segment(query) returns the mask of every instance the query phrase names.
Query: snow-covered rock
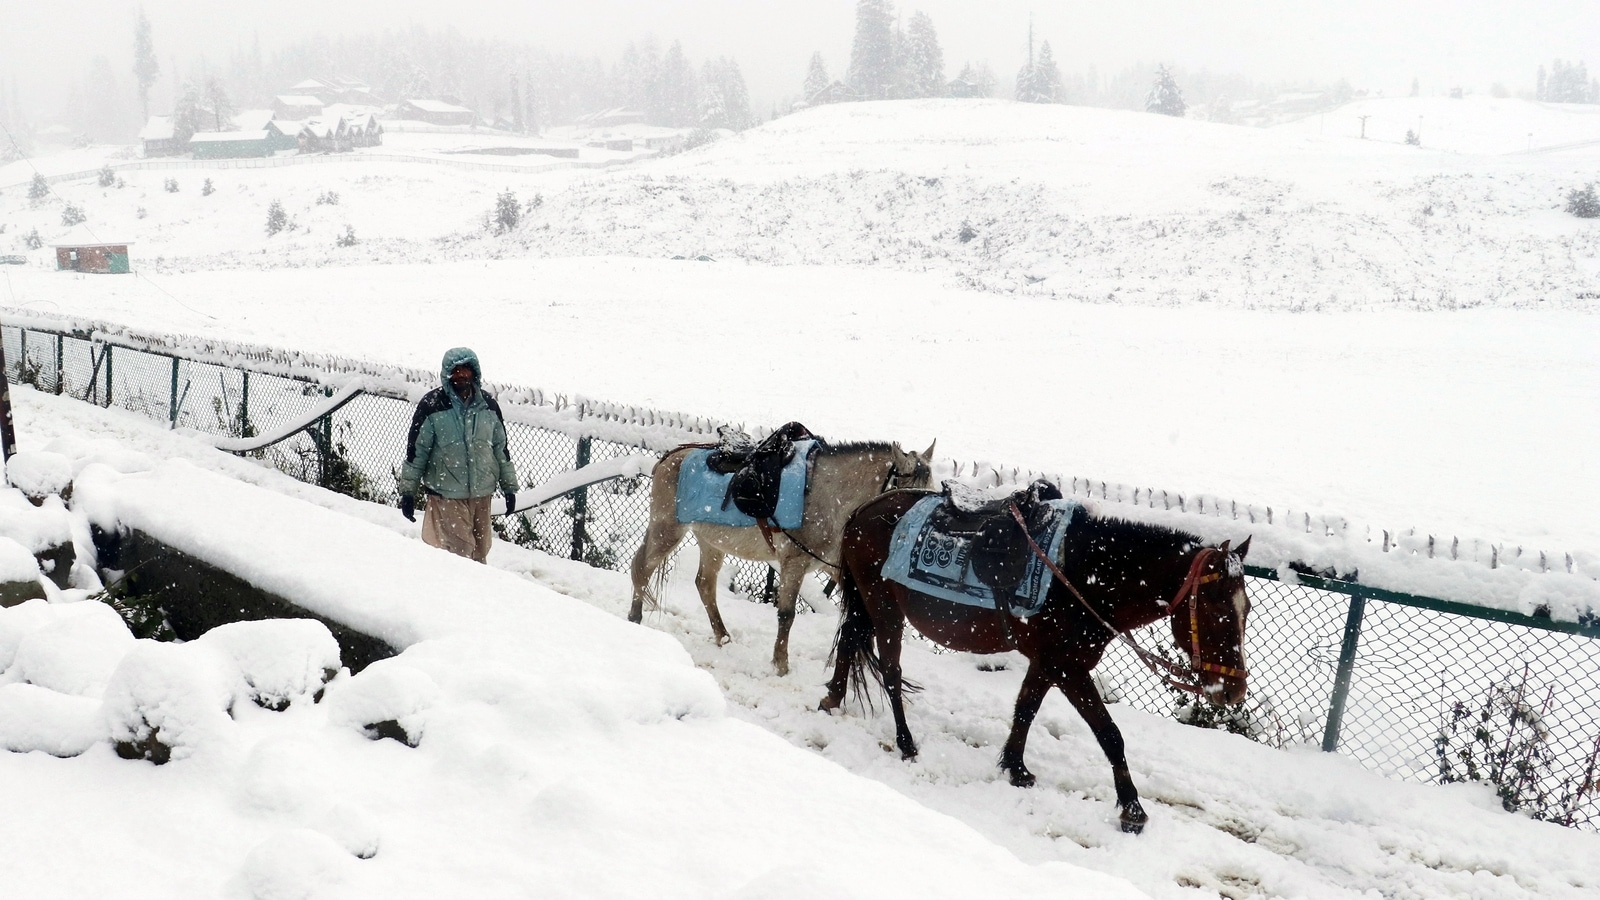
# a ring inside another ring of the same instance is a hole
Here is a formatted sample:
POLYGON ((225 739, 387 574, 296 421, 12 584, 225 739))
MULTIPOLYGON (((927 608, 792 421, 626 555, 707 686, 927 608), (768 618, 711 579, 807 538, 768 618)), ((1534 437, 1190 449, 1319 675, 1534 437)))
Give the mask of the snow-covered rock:
POLYGON ((432 677, 403 658, 398 657, 376 662, 351 679, 330 685, 327 698, 329 720, 331 724, 355 727, 371 738, 400 737, 392 732, 394 722, 404 733, 403 741, 415 747, 420 741, 423 729, 423 715, 440 697, 440 689, 432 677))
POLYGON ((334 895, 329 891, 348 879, 351 868, 358 864, 356 858, 331 838, 316 831, 301 828, 282 831, 267 839, 249 852, 237 876, 229 883, 230 896, 243 900, 311 900, 334 895))
POLYGON ((40 572, 38 562, 27 548, 11 538, 0 536, 0 608, 16 605, 32 598, 42 598, 45 592, 39 582, 40 572))
POLYGON ((38 499, 46 496, 63 494, 71 487, 73 468, 68 458, 58 453, 46 451, 19 451, 11 456, 5 463, 6 482, 30 497, 38 499))
POLYGON ((61 693, 31 684, 14 683, 0 685, 0 748, 14 752, 41 751, 60 758, 79 755, 106 736, 105 724, 99 713, 99 702, 92 698, 61 693))
POLYGON ((123 658, 106 686, 101 713, 119 755, 132 759, 147 759, 158 764, 189 757, 207 745, 225 741, 231 722, 229 714, 234 699, 241 691, 238 669, 220 650, 199 643, 177 644, 140 640, 123 658))
POLYGON ((120 615, 107 604, 88 601, 48 607, 54 621, 24 636, 17 647, 12 665, 6 672, 7 680, 22 681, 63 693, 94 698, 100 696, 112 674, 135 641, 120 615))
POLYGON ((18 647, 26 636, 56 621, 55 608, 41 597, 10 607, 0 607, 0 673, 6 673, 13 664, 18 647))
POLYGON ((313 699, 341 666, 339 646, 326 625, 314 619, 276 619, 232 623, 219 626, 205 633, 197 642, 214 647, 231 658, 240 671, 247 693, 244 698, 265 708, 282 711, 293 702, 313 699))

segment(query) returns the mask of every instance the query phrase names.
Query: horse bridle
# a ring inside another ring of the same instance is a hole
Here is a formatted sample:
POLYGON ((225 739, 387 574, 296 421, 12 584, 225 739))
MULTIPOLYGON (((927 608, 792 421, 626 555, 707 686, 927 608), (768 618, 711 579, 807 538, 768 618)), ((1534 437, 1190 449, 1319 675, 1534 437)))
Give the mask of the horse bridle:
POLYGON ((1222 573, 1204 571, 1213 557, 1224 552, 1215 548, 1202 548, 1192 561, 1188 572, 1174 599, 1167 605, 1168 615, 1175 614, 1178 606, 1186 604, 1189 608, 1191 647, 1191 665, 1186 669, 1144 649, 1130 636, 1110 623, 1093 608, 1060 569, 1039 546, 1032 536, 1018 507, 1014 501, 1008 505, 1011 516, 1018 524, 1032 551, 1054 576, 1091 615, 1117 639, 1129 646, 1139 659, 1169 686, 1178 690, 1199 695, 1207 692, 1205 687, 1184 679, 1204 671, 1216 673, 1225 677, 1246 678, 1248 670, 1200 661, 1199 623, 1197 598, 1201 586, 1222 578, 1222 573))

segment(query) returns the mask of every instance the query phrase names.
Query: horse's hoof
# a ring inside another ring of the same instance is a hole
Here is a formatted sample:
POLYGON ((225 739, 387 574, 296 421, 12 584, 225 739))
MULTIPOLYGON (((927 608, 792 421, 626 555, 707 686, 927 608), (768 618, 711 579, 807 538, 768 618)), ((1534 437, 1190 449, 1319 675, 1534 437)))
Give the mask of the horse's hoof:
POLYGON ((642 622, 642 613, 637 611, 630 611, 626 619, 631 623, 638 624, 642 622))
POLYGON ((1148 816, 1139 804, 1135 803, 1123 808, 1120 818, 1120 827, 1123 832, 1136 835, 1142 833, 1148 820, 1148 816))
POLYGON ((823 698, 819 703, 817 709, 823 712, 831 713, 839 708, 841 704, 840 701, 830 696, 823 698))
POLYGON ((900 745, 900 749, 903 761, 912 761, 916 759, 918 755, 918 748, 913 744, 909 745, 900 745))
POLYGON ((721 647, 731 642, 731 636, 725 633, 723 634, 713 636, 715 646, 721 647))
POLYGON ((780 677, 789 675, 789 666, 786 660, 775 660, 773 662, 775 673, 780 677))
POLYGON ((1032 788, 1036 783, 1037 779, 1033 774, 1025 769, 1008 769, 1008 776, 1010 784, 1016 787, 1023 788, 1032 788))

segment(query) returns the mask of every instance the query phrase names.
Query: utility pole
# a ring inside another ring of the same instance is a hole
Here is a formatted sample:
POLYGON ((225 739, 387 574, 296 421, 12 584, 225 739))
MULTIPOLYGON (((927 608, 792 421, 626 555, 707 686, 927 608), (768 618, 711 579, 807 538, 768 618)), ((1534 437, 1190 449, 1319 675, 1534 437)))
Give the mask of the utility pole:
POLYGON ((1366 123, 1368 118, 1370 118, 1370 114, 1362 115, 1358 117, 1361 123, 1361 127, 1360 138, 1364 140, 1365 138, 1366 123))
POLYGON ((0 459, 7 460, 15 453, 16 449, 12 406, 10 397, 3 343, 0 341, 0 459))

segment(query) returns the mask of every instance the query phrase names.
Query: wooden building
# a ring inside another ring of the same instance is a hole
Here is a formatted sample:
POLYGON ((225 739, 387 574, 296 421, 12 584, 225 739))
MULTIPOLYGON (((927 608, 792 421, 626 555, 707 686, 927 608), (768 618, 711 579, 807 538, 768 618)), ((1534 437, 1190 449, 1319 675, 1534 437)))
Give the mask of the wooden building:
POLYGON ((172 116, 151 116, 139 135, 144 156, 148 158, 175 155, 183 152, 184 148, 176 139, 174 121, 172 116))
POLYGON ((216 132, 197 133, 190 138, 189 147, 195 159, 261 158, 273 155, 276 149, 269 129, 250 131, 216 132))
POLYGON ((106 242, 98 241, 80 229, 71 233, 62 243, 51 244, 57 256, 58 269, 90 273, 118 274, 130 272, 129 242, 106 242))
POLYGON ((417 99, 402 100, 398 106, 397 117, 401 119, 425 122, 438 125, 459 126, 470 126, 476 123, 476 115, 471 109, 439 100, 417 99))
POLYGON ((325 104, 315 96, 289 94, 274 97, 273 118, 290 121, 300 121, 322 114, 325 104))

